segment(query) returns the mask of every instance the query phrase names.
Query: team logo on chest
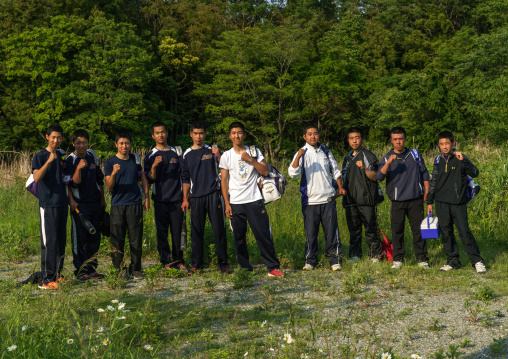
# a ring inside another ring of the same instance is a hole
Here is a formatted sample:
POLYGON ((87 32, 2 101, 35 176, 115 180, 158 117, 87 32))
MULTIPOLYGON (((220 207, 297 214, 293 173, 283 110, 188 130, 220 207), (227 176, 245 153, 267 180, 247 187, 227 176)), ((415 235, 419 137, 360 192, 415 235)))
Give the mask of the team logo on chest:
POLYGON ((178 163, 178 159, 174 158, 172 158, 169 163, 174 164, 174 163, 178 163))
POLYGON ((203 155, 201 160, 206 160, 211 159, 213 158, 213 154, 205 154, 203 155))

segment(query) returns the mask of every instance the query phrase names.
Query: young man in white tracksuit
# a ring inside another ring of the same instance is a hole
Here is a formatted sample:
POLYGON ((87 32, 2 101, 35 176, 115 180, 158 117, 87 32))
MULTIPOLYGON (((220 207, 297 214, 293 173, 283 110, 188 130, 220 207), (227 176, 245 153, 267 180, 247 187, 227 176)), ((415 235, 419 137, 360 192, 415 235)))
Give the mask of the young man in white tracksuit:
POLYGON ((338 188, 338 194, 342 195, 346 193, 342 186, 341 173, 334 157, 327 147, 319 143, 319 132, 316 125, 307 125, 303 132, 303 137, 306 143, 295 155, 288 171, 290 177, 297 178, 301 176, 300 187, 304 225, 306 235, 305 256, 305 263, 304 270, 313 270, 318 262, 318 245, 317 240, 320 222, 323 228, 326 242, 325 253, 333 270, 336 271, 341 269, 341 244, 338 226, 336 204, 335 200, 329 200, 336 194, 335 183, 338 188))

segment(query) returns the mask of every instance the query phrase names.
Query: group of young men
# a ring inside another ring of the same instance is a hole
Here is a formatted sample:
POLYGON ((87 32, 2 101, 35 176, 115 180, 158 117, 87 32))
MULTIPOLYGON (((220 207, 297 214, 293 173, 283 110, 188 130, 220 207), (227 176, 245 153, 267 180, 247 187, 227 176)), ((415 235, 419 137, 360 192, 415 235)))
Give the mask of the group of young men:
MULTIPOLYGON (((165 269, 173 268, 195 274, 203 271, 204 231, 207 213, 213 231, 218 265, 221 273, 229 273, 226 232, 226 216, 232 230, 238 265, 252 271, 246 242, 247 222, 250 226, 269 276, 284 277, 275 250, 271 228, 263 197, 258 186, 258 177, 269 175, 270 171, 259 148, 245 146, 246 131, 242 123, 235 122, 228 126, 232 149, 221 153, 218 147, 205 145, 206 125, 200 122, 192 124, 190 134, 194 145, 185 151, 168 145, 168 129, 164 123, 156 122, 151 127, 155 148, 142 159, 131 151, 131 138, 129 132, 121 131, 115 135, 117 154, 106 161, 102 172, 96 154, 89 149, 89 134, 83 130, 76 130, 71 138, 75 151, 64 159, 60 147, 64 130, 58 125, 51 125, 46 132, 48 147, 34 156, 32 168, 34 181, 38 183, 41 227, 41 273, 39 287, 45 289, 57 289, 61 274, 65 249, 68 206, 71 210, 73 260, 76 278, 80 282, 105 277, 97 271, 101 218, 106 206, 103 185, 111 192, 110 233, 112 263, 124 280, 143 278, 142 262, 143 211, 150 208, 150 185, 154 209, 157 245, 161 263, 165 269), (182 247, 182 232, 186 231, 186 213, 189 209, 191 222, 191 268, 185 266, 182 247), (124 252, 127 231, 129 240, 131 259, 127 268, 124 252), (81 221, 78 212, 87 218, 96 229, 93 235, 81 221)), ((365 229, 367 255, 375 264, 382 258, 382 252, 377 223, 377 206, 384 198, 378 183, 386 179, 386 192, 391 202, 390 208, 393 246, 393 269, 401 268, 404 260, 404 223, 407 216, 412 230, 414 251, 419 267, 428 268, 427 245, 420 232, 420 225, 424 217, 424 201, 430 214, 435 200, 447 262, 441 269, 446 271, 460 267, 458 248, 453 232, 454 223, 472 264, 479 273, 486 272, 485 266, 474 237, 469 229, 467 215, 466 176, 478 177, 478 170, 464 154, 455 151, 454 135, 446 131, 437 135, 443 165, 436 158, 431 180, 423 159, 417 150, 405 148, 406 136, 405 130, 397 126, 390 131, 390 138, 394 148, 379 161, 375 155, 364 147, 362 131, 358 128, 348 129, 347 138, 351 150, 345 157, 340 169, 329 148, 319 142, 320 135, 316 125, 306 125, 303 131, 304 146, 295 154, 288 170, 290 178, 300 178, 301 203, 306 240, 304 270, 313 270, 318 264, 318 234, 321 223, 325 237, 325 253, 333 271, 342 270, 342 257, 335 198, 342 196, 350 237, 349 258, 357 262, 362 256, 362 225, 365 229)))

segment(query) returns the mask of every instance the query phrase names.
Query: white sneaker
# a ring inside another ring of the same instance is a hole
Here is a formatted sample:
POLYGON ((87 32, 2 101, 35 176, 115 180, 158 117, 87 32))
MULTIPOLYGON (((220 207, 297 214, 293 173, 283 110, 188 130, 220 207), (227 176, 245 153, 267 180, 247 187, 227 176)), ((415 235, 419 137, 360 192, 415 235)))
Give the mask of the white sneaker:
POLYGON ((428 264, 428 262, 420 262, 419 261, 418 266, 424 269, 430 269, 430 268, 428 264))
POLYGON ((381 261, 377 258, 372 258, 371 261, 373 264, 379 263, 381 261))
POLYGON ((355 263, 360 261, 360 258, 356 256, 354 256, 350 258, 350 261, 355 263))
POLYGON ((475 265, 476 272, 482 274, 482 273, 486 273, 486 268, 484 264, 485 263, 479 262, 478 261, 475 265))
POLYGON ((303 268, 303 270, 313 270, 314 268, 315 267, 311 265, 306 263, 303 268))
POLYGON ((403 265, 401 261, 393 261, 393 265, 390 267, 393 269, 400 269, 402 266, 403 265))
POLYGON ((451 266, 449 265, 445 265, 439 269, 442 271, 449 271, 455 269, 451 266))
POLYGON ((342 268, 340 264, 335 264, 331 266, 332 270, 335 271, 340 271, 342 268))

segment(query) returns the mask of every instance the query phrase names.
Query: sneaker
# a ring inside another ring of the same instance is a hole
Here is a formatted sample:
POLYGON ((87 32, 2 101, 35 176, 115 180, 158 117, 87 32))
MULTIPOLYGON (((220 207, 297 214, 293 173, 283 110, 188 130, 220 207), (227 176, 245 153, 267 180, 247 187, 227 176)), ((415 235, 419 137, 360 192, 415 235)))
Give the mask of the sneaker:
POLYGON ((340 264, 336 263, 338 264, 333 264, 331 267, 333 271, 340 271, 342 269, 341 264, 340 264))
POLYGON ((174 267, 178 270, 186 271, 187 273, 188 269, 181 263, 179 263, 174 267))
POLYGON ((313 270, 314 268, 315 267, 310 264, 306 263, 302 269, 305 270, 313 270))
POLYGON ((90 274, 89 273, 89 277, 92 279, 97 280, 104 279, 106 276, 107 275, 96 272, 94 272, 90 274))
POLYGON ((50 283, 39 285, 38 287, 41 289, 57 290, 58 288, 58 284, 55 282, 48 282, 50 283))
POLYGON ((143 279, 145 276, 145 274, 143 270, 138 270, 140 271, 133 271, 132 274, 133 279, 138 280, 143 279))
POLYGON ((476 272, 480 274, 486 273, 486 268, 483 262, 478 262, 473 266, 475 266, 476 272))
POLYGON ((418 265, 421 268, 426 269, 430 269, 429 264, 428 266, 428 262, 419 262, 418 265))
POLYGON ((379 258, 372 258, 371 261, 373 264, 379 263, 380 262, 379 258))
POLYGON ((400 261, 393 261, 393 263, 391 267, 393 269, 400 269, 402 267, 403 263, 400 261))
POLYGON ((221 267, 220 268, 220 273, 223 274, 230 274, 229 267, 225 266, 221 267))
POLYGON ((88 282, 87 281, 92 279, 89 275, 85 274, 80 274, 76 277, 76 281, 82 283, 88 282))
POLYGON ((268 276, 273 277, 283 277, 286 275, 283 272, 278 269, 274 269, 274 270, 268 272, 268 276))
POLYGON ((445 265, 439 269, 442 271, 449 271, 455 269, 451 266, 449 265, 445 265))
POLYGON ((62 275, 61 275, 57 278, 56 282, 59 283, 65 283, 65 281, 66 281, 64 276, 62 275))
POLYGON ((354 256, 350 258, 350 261, 354 263, 359 262, 360 260, 360 258, 356 256, 354 256))
POLYGON ((202 274, 204 273, 203 269, 199 269, 195 267, 192 267, 192 269, 191 267, 189 271, 188 269, 188 274, 191 275, 198 274, 202 274))

